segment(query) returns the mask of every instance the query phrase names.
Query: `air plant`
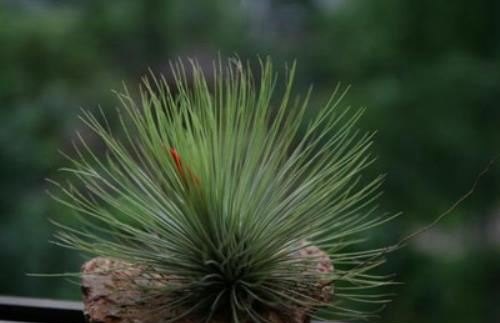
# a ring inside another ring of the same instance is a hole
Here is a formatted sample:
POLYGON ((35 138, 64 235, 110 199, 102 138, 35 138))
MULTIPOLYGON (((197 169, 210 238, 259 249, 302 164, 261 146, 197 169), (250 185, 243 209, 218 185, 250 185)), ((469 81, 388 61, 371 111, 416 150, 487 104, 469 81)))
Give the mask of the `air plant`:
POLYGON ((83 111, 81 119, 104 144, 106 154, 99 154, 80 134, 75 157, 69 157, 72 166, 62 170, 69 173, 67 182, 57 184, 56 199, 76 211, 77 225, 57 224, 61 228, 56 234, 58 244, 89 254, 117 259, 143 268, 142 288, 145 302, 155 300, 156 308, 165 322, 175 322, 192 314, 202 322, 220 319, 230 322, 267 322, 267 312, 289 313, 298 308, 304 309, 308 316, 321 318, 366 319, 370 314, 356 309, 355 303, 383 304, 387 299, 373 290, 390 282, 388 276, 377 276, 371 270, 383 263, 387 248, 364 250, 363 243, 373 229, 391 220, 395 216, 377 215, 376 201, 383 176, 367 180, 361 176, 374 159, 370 154, 373 134, 357 130, 357 123, 363 112, 341 108, 341 101, 346 91, 338 86, 323 107, 310 109, 310 91, 302 99, 293 95, 294 66, 285 70, 284 82, 273 69, 270 60, 262 61, 256 77, 248 64, 233 59, 216 61, 210 74, 206 74, 196 61, 172 63, 172 81, 152 76, 145 78, 141 84, 139 98, 135 100, 126 88, 116 95, 122 104, 117 113, 121 132, 113 130, 105 116, 83 111), (319 260, 319 252, 303 252, 317 247, 328 256, 335 269, 315 270, 319 260), (155 284, 154 280, 162 281, 163 277, 169 277, 169 282, 155 284), (318 289, 320 294, 326 292, 328 297, 318 297, 318 289))

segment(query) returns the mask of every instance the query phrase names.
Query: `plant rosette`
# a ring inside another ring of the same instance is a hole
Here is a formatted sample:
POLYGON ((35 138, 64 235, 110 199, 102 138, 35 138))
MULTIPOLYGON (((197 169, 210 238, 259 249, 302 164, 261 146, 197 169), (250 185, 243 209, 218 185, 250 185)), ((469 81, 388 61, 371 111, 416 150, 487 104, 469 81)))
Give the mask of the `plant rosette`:
POLYGON ((73 225, 58 223, 57 243, 95 257, 83 265, 81 274, 86 316, 90 322, 307 322, 311 319, 365 320, 373 315, 364 305, 381 306, 389 300, 376 289, 391 283, 387 276, 380 276, 372 271, 384 261, 388 248, 366 249, 364 242, 373 229, 391 220, 395 216, 378 215, 374 202, 380 194, 381 176, 368 180, 361 176, 374 159, 370 154, 373 134, 357 130, 357 122, 363 112, 340 108, 341 101, 346 92, 337 87, 327 102, 317 108, 309 103, 311 90, 303 98, 293 95, 294 66, 286 69, 283 83, 273 69, 270 60, 261 61, 255 77, 250 65, 234 59, 226 61, 219 59, 208 74, 194 61, 172 64, 171 83, 162 78, 148 77, 143 80, 137 99, 126 90, 116 94, 121 103, 114 123, 103 113, 96 115, 84 110, 81 119, 93 133, 92 145, 80 135, 70 167, 65 168, 67 182, 54 182, 53 197, 74 210, 73 225))

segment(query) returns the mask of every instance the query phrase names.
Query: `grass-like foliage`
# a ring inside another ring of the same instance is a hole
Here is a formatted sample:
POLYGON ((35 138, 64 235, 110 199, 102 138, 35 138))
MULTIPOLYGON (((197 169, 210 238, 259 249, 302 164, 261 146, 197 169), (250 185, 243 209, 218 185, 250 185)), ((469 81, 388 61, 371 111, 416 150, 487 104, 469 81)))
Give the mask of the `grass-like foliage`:
POLYGON ((264 322, 264 312, 271 310, 286 312, 298 307, 315 308, 326 317, 365 318, 369 315, 350 306, 354 303, 383 304, 385 298, 373 293, 374 288, 386 284, 387 277, 374 276, 370 270, 383 262, 384 249, 366 250, 355 247, 363 242, 371 230, 393 218, 376 215, 374 201, 379 194, 381 176, 371 180, 361 179, 362 172, 374 161, 369 152, 373 135, 358 130, 356 124, 362 113, 339 107, 345 92, 337 88, 329 101, 319 108, 309 109, 309 94, 301 99, 292 94, 294 67, 285 69, 283 81, 273 70, 269 60, 260 62, 256 76, 239 60, 217 60, 209 74, 205 74, 196 62, 173 64, 169 83, 163 78, 148 77, 144 80, 136 100, 125 90, 117 95, 121 103, 118 113, 120 131, 113 131, 105 116, 83 112, 82 120, 102 142, 106 153, 97 153, 81 136, 69 169, 68 182, 57 184, 56 199, 77 211, 78 224, 73 226, 61 225, 56 235, 60 244, 90 254, 116 258, 145 267, 151 277, 165 276, 174 277, 168 286, 144 285, 146 294, 164 298, 165 320, 175 321, 192 312, 208 321, 217 316, 233 322, 264 322), (311 270, 314 259, 296 255, 311 243, 329 254, 335 269, 332 273, 311 270), (325 303, 310 293, 319 283, 334 286, 335 293, 331 302, 325 303))

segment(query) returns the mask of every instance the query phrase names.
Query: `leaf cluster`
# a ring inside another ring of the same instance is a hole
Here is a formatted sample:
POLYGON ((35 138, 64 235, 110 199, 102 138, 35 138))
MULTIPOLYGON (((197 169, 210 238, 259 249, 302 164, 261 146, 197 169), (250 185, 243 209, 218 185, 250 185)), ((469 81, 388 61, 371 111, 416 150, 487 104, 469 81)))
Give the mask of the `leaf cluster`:
POLYGON ((110 126, 105 116, 83 112, 82 120, 104 144, 107 153, 99 155, 80 134, 75 157, 69 157, 72 166, 62 170, 69 173, 67 183, 53 183, 58 187, 54 198, 78 212, 79 226, 73 227, 58 223, 57 243, 89 254, 116 258, 146 267, 149 273, 172 277, 171 284, 159 287, 145 286, 148 296, 164 298, 161 308, 167 321, 175 321, 194 312, 208 322, 218 316, 234 322, 265 322, 264 312, 271 310, 286 312, 301 306, 311 310, 321 307, 326 316, 364 318, 370 315, 347 307, 353 302, 381 304, 387 301, 382 295, 370 294, 370 290, 388 283, 388 277, 372 275, 369 270, 382 264, 381 249, 368 250, 352 247, 365 241, 359 235, 389 221, 392 217, 376 215, 376 201, 382 178, 363 180, 361 174, 374 160, 369 152, 374 134, 358 131, 356 124, 363 112, 339 108, 346 91, 338 86, 328 101, 311 116, 309 100, 311 91, 303 98, 293 96, 294 66, 286 69, 285 80, 282 84, 269 59, 260 62, 258 75, 254 76, 251 66, 236 59, 225 61, 218 59, 208 77, 196 61, 172 63, 172 82, 153 76, 144 79, 140 89, 140 98, 134 99, 127 89, 116 95, 122 104, 117 113, 122 134, 118 135, 110 126), (322 273, 311 269, 317 259, 297 256, 300 251, 312 244, 327 252, 336 270, 322 273), (322 302, 310 292, 319 283, 336 286, 332 303, 322 302), (276 88, 284 83, 284 90, 278 96, 276 88))

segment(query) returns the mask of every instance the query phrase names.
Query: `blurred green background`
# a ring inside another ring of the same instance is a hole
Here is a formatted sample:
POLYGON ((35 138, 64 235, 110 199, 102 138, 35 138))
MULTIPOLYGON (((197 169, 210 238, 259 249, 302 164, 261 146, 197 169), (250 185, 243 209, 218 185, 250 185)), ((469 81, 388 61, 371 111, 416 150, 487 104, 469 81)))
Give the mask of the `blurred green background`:
MULTIPOLYGON (((0 0, 0 294, 77 299, 80 289, 60 279, 27 277, 25 273, 77 271, 83 260, 78 255, 48 243, 53 228, 47 220, 68 214, 47 196, 45 178, 57 176, 55 171, 66 163, 57 150, 69 151, 76 130, 85 131, 77 119, 80 107, 94 108, 99 104, 108 109, 118 105, 109 90, 121 88, 121 81, 135 85, 150 67, 155 72, 168 72, 168 60, 181 56, 195 57, 207 64, 218 54, 253 59, 258 55, 271 55, 277 64, 298 58, 298 86, 304 88, 312 82, 318 97, 326 97, 338 82, 354 85, 345 104, 368 107, 362 127, 379 130, 375 150, 379 158, 373 173, 388 173, 381 204, 386 211, 403 211, 404 215, 377 236, 376 243, 392 242, 430 221, 449 206, 470 188, 476 175, 500 150, 500 2, 493 0, 465 1, 424 0, 416 1, 380 0, 256 0, 236 1, 178 0, 56 1, 0 0)), ((385 269, 396 274, 396 279, 405 283, 391 289, 398 296, 381 314, 382 322, 456 322, 500 322, 500 166, 496 165, 481 182, 474 194, 438 226, 413 241, 407 248, 392 256, 385 269)))

